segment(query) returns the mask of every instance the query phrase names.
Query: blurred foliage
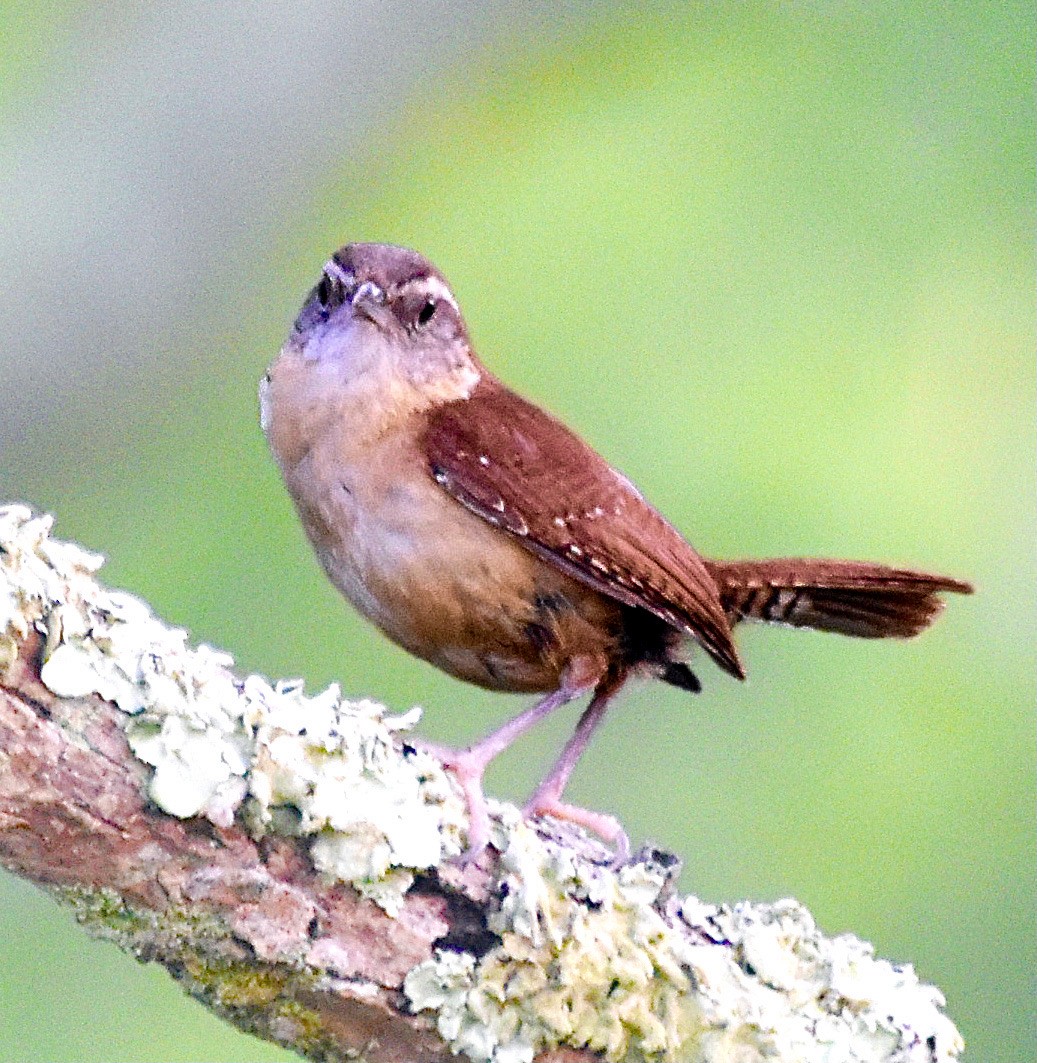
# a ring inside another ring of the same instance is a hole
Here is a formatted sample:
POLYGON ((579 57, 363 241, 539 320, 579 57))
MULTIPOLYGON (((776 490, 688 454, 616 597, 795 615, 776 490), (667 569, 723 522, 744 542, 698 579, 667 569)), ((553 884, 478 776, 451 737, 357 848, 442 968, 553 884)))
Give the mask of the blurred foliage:
POLYGON ((81 5, 71 0, 63 4, 60 19, 46 18, 42 6, 14 3, 0 0, 0 108, 9 104, 12 100, 29 96, 34 88, 45 79, 48 69, 47 64, 57 40, 66 37, 81 5))
MULTIPOLYGON (((1035 1056, 1033 225, 1032 13, 1028 4, 716 5, 613 10, 562 41, 500 40, 419 89, 335 174, 314 174, 312 200, 258 228, 253 246, 214 249, 205 345, 160 338, 187 385, 131 375, 120 395, 74 410, 36 464, 19 459, 18 495, 59 515, 58 532, 108 553, 107 580, 140 593, 164 616, 268 675, 304 674, 315 687, 333 680, 399 707, 427 704, 426 733, 463 743, 523 703, 463 687, 390 647, 345 609, 312 560, 256 426, 255 384, 327 254, 348 239, 388 240, 421 248, 453 281, 483 359, 507 381, 563 416, 630 476, 703 551, 725 557, 805 553, 901 561, 976 580, 978 596, 953 600, 936 630, 913 644, 862 644, 771 630, 743 633, 751 681, 740 687, 705 666, 700 698, 656 686, 626 696, 579 771, 571 796, 622 815, 636 843, 647 836, 685 856, 684 888, 713 899, 797 895, 829 931, 853 930, 942 988, 975 1060, 1014 1062, 1035 1056)), ((34 890, 5 880, 0 1056, 9 1059, 283 1059, 283 1054, 241 1038, 182 999, 163 977, 77 935, 34 890)), ((516 799, 529 790, 572 722, 574 713, 547 726, 495 769, 490 789, 516 799)))

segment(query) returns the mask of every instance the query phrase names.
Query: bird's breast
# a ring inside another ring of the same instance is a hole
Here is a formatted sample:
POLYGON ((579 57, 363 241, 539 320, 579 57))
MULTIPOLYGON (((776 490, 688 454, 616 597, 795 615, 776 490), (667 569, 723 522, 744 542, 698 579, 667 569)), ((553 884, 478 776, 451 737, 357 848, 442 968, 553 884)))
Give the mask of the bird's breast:
POLYGON ((312 446, 296 468, 283 470, 307 533, 329 578, 359 611, 399 645, 459 678, 496 690, 543 691, 557 688, 563 668, 572 657, 592 655, 606 660, 619 638, 620 610, 615 603, 549 565, 499 529, 489 525, 444 492, 426 472, 423 460, 407 437, 397 434, 365 448, 358 461, 345 454, 342 446, 312 446))

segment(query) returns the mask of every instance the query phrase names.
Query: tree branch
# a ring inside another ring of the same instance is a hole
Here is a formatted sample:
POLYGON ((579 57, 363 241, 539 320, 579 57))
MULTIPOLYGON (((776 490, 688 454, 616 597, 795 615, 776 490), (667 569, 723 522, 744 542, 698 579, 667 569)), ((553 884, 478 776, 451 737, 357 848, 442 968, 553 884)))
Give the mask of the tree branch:
POLYGON ((912 969, 875 959, 870 946, 848 935, 826 940, 798 903, 711 905, 675 895, 676 858, 647 850, 617 870, 600 847, 575 830, 548 822, 531 827, 511 805, 494 805, 494 847, 477 865, 459 866, 465 831, 464 801, 437 761, 405 743, 417 713, 396 717, 372 702, 343 700, 336 688, 308 698, 299 684, 234 676, 229 658, 160 623, 142 602, 95 582, 100 559, 49 537, 51 521, 14 505, 0 510, 0 862, 51 892, 89 931, 166 968, 185 989, 235 1025, 319 1060, 440 1061, 457 1054, 498 1063, 587 1058, 666 1061, 855 1060, 931 1063, 956 1058, 963 1046, 936 989, 919 983, 912 969))

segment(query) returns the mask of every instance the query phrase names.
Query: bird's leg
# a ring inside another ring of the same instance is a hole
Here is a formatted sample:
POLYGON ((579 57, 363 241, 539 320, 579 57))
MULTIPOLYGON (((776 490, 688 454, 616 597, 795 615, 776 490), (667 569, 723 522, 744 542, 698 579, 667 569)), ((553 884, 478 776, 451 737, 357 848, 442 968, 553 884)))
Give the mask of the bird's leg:
POLYGON ((573 700, 595 685, 601 670, 586 662, 578 661, 567 668, 557 689, 468 748, 459 750, 423 743, 420 747, 436 756, 454 775, 464 792, 469 812, 468 848, 463 859, 470 862, 480 854, 489 841, 489 817, 482 785, 483 775, 489 763, 519 737, 552 712, 573 700))
POLYGON ((614 846, 617 864, 624 862, 629 855, 629 841, 620 823, 615 817, 562 802, 561 798, 570 776, 595 731, 604 718, 609 703, 624 681, 627 675, 608 676, 599 684, 589 705, 582 715, 575 730, 555 764, 527 803, 524 811, 528 817, 546 815, 576 823, 590 830, 614 846))

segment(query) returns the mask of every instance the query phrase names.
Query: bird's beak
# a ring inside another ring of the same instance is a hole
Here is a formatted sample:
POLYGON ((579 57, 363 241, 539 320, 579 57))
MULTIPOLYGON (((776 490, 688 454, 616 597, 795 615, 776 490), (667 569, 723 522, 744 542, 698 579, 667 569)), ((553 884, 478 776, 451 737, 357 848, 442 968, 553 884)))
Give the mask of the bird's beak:
POLYGON ((359 315, 366 318, 376 325, 380 325, 384 323, 387 312, 385 304, 385 293, 380 287, 372 282, 368 281, 360 285, 354 293, 351 303, 355 317, 359 315))

